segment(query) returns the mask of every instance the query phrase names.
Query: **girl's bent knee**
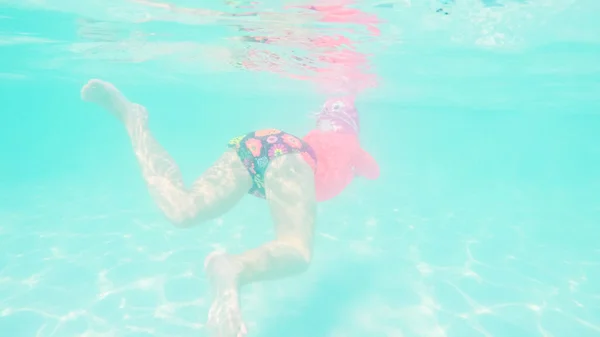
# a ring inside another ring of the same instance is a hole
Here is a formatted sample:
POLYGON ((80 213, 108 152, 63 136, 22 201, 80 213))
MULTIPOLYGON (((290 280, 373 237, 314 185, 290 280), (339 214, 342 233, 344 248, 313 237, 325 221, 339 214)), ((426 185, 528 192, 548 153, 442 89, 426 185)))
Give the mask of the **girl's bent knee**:
POLYGON ((282 243, 287 249, 289 255, 296 261, 295 265, 296 265, 300 272, 307 270, 312 260, 312 253, 310 248, 305 245, 293 241, 289 242, 282 243))

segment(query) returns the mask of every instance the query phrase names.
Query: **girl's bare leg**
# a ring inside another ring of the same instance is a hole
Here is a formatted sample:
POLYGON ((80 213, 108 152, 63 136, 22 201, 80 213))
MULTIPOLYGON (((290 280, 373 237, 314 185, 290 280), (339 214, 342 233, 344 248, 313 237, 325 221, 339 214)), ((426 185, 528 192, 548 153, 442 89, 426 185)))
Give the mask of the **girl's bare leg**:
POLYGON ((194 183, 191 188, 186 188, 179 169, 176 163, 154 138, 148 128, 148 115, 146 110, 143 106, 131 102, 112 84, 99 80, 91 80, 81 89, 81 95, 83 100, 95 103, 112 113, 122 122, 129 136, 137 159, 150 192, 157 204, 169 220, 179 227, 188 227, 196 223, 218 217, 235 205, 247 192, 252 184, 250 176, 234 151, 228 151, 194 183))
POLYGON ((262 246, 238 255, 230 255, 222 253, 213 253, 205 261, 207 272, 213 287, 215 297, 209 313, 209 325, 217 337, 238 337, 246 334, 246 329, 241 317, 239 302, 239 288, 244 285, 253 282, 290 276, 306 270, 311 260, 313 235, 316 211, 313 171, 300 155, 289 154, 278 158, 269 164, 265 179, 267 198, 275 225, 276 239, 262 246))

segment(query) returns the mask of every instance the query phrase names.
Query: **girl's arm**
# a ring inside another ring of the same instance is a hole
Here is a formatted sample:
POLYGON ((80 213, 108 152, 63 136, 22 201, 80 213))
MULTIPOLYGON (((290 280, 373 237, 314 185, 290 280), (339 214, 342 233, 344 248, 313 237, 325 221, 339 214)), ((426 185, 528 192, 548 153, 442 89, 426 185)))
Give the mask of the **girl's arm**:
POLYGON ((378 163, 375 160, 370 154, 361 148, 359 148, 358 152, 354 159, 354 166, 356 175, 364 177, 370 180, 374 180, 378 178, 380 174, 380 171, 378 163))

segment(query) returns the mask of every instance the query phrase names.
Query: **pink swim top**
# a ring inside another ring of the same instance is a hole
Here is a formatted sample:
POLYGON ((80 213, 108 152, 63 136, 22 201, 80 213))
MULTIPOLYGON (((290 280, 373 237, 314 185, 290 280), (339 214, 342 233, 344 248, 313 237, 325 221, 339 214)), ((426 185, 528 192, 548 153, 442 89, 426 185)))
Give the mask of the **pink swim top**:
POLYGON ((357 133, 343 133, 330 131, 312 130, 302 139, 311 146, 315 153, 317 158, 317 167, 315 178, 316 197, 319 202, 328 200, 340 194, 350 183, 355 176, 361 176, 371 180, 379 178, 379 166, 372 156, 367 152, 361 148, 357 133))

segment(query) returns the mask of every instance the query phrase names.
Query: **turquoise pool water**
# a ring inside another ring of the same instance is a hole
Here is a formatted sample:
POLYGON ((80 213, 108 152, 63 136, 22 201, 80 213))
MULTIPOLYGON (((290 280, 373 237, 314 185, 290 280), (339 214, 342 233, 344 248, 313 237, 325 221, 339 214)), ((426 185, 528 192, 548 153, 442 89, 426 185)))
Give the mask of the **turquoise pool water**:
MULTIPOLYGON (((300 277, 250 286, 243 291, 243 313, 252 336, 527 337, 588 337, 600 335, 600 149, 600 30, 598 1, 455 1, 446 3, 397 1, 365 2, 356 6, 383 19, 380 37, 356 34, 361 50, 368 54, 379 85, 360 94, 357 100, 363 123, 362 142, 381 164, 382 177, 374 182, 357 180, 341 197, 320 206, 314 265, 300 277), (450 15, 435 12, 443 7, 450 15)), ((263 71, 243 71, 224 61, 227 48, 241 48, 228 38, 239 34, 225 25, 167 13, 123 1, 4 1, 0 1, 0 281, 0 335, 10 337, 86 337, 203 336, 209 298, 202 268, 203 257, 217 246, 236 252, 264 243, 272 233, 266 205, 258 199, 246 198, 234 211, 204 226, 185 231, 174 229, 162 216, 148 195, 125 133, 111 116, 79 99, 79 89, 90 78, 101 78, 117 84, 130 98, 148 106, 152 131, 177 161, 190 182, 220 154, 228 138, 250 129, 275 126, 300 135, 313 126, 308 114, 318 109, 327 95, 312 84, 263 71), (139 23, 150 16, 161 20, 139 23)), ((274 2, 262 5, 276 12, 282 7, 274 2)))

